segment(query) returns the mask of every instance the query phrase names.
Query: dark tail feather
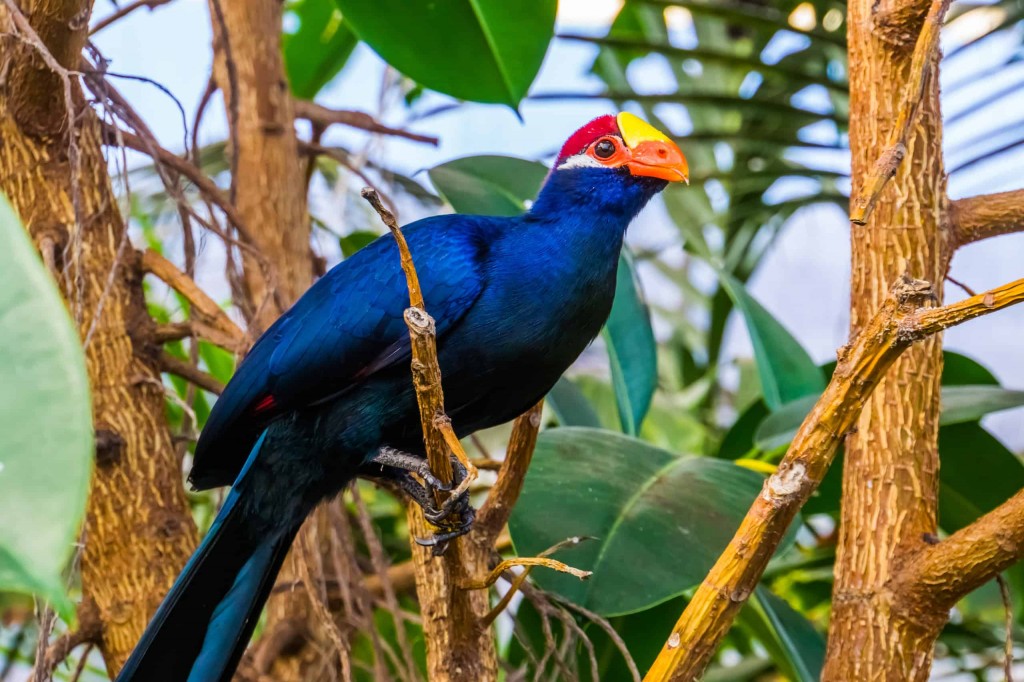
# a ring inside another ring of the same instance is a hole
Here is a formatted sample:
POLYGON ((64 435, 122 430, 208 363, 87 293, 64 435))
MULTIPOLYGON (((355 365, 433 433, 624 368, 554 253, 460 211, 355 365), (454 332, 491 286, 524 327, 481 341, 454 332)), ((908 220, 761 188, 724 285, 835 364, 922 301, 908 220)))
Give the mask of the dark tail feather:
POLYGON ((118 677, 116 682, 229 682, 244 651, 299 525, 268 531, 267 526, 242 511, 246 505, 239 503, 244 493, 239 485, 263 442, 261 437, 211 529, 168 593, 118 677))

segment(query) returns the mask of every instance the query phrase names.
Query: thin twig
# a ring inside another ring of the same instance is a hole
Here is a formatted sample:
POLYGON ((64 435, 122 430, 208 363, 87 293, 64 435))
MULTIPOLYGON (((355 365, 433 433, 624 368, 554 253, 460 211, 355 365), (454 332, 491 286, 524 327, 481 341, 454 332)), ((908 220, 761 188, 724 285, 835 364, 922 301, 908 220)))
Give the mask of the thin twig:
POLYGON ((424 302, 417 273, 407 243, 394 215, 391 211, 382 204, 379 193, 373 189, 368 187, 361 190, 361 195, 374 209, 388 228, 397 242, 401 259, 401 266, 406 277, 410 301, 410 307, 424 309, 424 302))
POLYGON ((300 140, 298 144, 301 153, 313 157, 320 155, 327 156, 340 164, 354 174, 376 192, 392 214, 396 212, 396 207, 394 203, 373 181, 365 172, 352 161, 344 150, 324 146, 315 141, 308 142, 300 140))
POLYGON ((971 288, 959 280, 954 278, 947 273, 945 279, 959 288, 965 292, 969 296, 975 296, 976 292, 971 288))
POLYGON ((488 575, 482 578, 466 580, 460 583, 459 587, 466 590, 483 589, 488 588, 496 582, 506 570, 516 566, 525 567, 543 567, 571 575, 581 580, 585 580, 591 577, 594 572, 575 568, 559 561, 544 557, 517 557, 501 561, 488 575))
POLYGON ((1008 583, 1002 574, 996 574, 996 581, 999 588, 1004 610, 1005 643, 1004 644, 1004 672, 1005 682, 1013 682, 1013 654, 1014 642, 1013 638, 1014 616, 1012 606, 1010 591, 1008 583))
POLYGON ((79 612, 79 627, 60 636, 45 649, 45 653, 37 666, 51 674, 59 664, 66 660, 73 650, 82 644, 96 641, 100 634, 100 623, 94 610, 87 608, 82 608, 79 612))
MULTIPOLYGON (((253 243, 244 225, 244 221, 236 208, 217 185, 198 168, 185 159, 161 147, 155 147, 128 131, 119 131, 126 146, 134 150, 150 156, 157 162, 167 165, 193 183, 200 192, 220 209, 247 243, 253 243)), ((105 133, 115 139, 118 132, 105 123, 105 133)))
POLYGON ((332 124, 341 124, 374 133, 403 138, 436 146, 440 143, 438 138, 384 125, 365 112, 346 110, 331 109, 310 101, 302 100, 296 100, 294 104, 295 117, 304 119, 324 128, 332 124))
POLYGON ((87 666, 89 657, 96 645, 90 641, 86 645, 79 659, 74 672, 68 682, 79 682, 87 666))
MULTIPOLYGON (((530 574, 534 565, 542 565, 519 561, 515 563, 503 562, 499 565, 499 569, 503 564, 524 566, 524 570, 512 580, 509 588, 498 602, 482 620, 483 626, 488 626, 507 608, 515 594, 519 591, 530 574)), ((563 548, 576 545, 582 541, 592 538, 575 536, 560 542, 540 553, 537 558, 542 559, 563 548)), ((589 578, 592 572, 588 571, 579 571, 587 575, 577 575, 581 580, 589 578)), ((495 568, 491 575, 483 580, 477 580, 476 584, 480 584, 490 578, 498 568, 495 568)), ((462 585, 463 589, 479 589, 472 586, 462 585)), ((562 569, 551 566, 546 566, 558 570, 562 569)))
POLYGON ((225 388, 224 384, 212 376, 200 370, 194 365, 171 355, 165 351, 160 354, 159 361, 161 370, 179 376, 216 395, 220 395, 225 388))
POLYGON ((527 470, 531 462, 539 430, 543 405, 542 401, 515 420, 504 460, 495 483, 492 487, 475 523, 475 534, 474 539, 481 543, 487 544, 498 535, 507 522, 513 507, 521 492, 527 470))
POLYGON ((97 21, 95 25, 90 28, 89 34, 92 35, 100 31, 138 9, 143 7, 147 7, 152 10, 162 5, 168 4, 172 0, 136 0, 136 1, 123 6, 111 14, 97 21))
POLYGON ((220 0, 210 0, 210 5, 215 16, 218 29, 215 33, 219 41, 219 45, 224 54, 225 64, 225 69, 228 79, 228 87, 224 88, 222 83, 221 89, 225 96, 229 117, 230 151, 230 181, 229 200, 233 206, 236 202, 236 180, 238 171, 240 148, 236 136, 240 117, 239 106, 239 80, 237 70, 237 65, 234 59, 228 30, 220 0))
POLYGON ((951 0, 933 0, 914 48, 907 82, 903 91, 896 120, 889 134, 885 148, 864 180, 859 192, 851 200, 850 221, 857 225, 865 225, 884 187, 895 174, 907 151, 906 147, 910 129, 916 120, 924 90, 930 70, 930 64, 938 47, 942 21, 951 0))

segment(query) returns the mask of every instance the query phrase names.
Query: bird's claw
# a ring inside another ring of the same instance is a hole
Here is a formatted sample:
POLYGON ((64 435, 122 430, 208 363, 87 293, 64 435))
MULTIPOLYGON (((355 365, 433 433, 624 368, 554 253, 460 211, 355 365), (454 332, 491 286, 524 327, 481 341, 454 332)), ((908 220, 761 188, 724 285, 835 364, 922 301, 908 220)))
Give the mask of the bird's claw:
POLYGON ((460 516, 461 521, 458 525, 446 526, 442 531, 425 538, 413 537, 414 541, 421 546, 432 547, 434 556, 441 556, 446 552, 450 541, 468 533, 471 529, 474 521, 476 512, 467 502, 460 516))

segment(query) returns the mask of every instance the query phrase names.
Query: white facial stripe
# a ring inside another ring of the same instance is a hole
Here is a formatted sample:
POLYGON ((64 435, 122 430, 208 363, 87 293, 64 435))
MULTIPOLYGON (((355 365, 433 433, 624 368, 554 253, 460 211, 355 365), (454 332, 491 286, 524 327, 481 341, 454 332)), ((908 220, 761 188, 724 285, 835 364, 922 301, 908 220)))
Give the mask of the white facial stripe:
POLYGON ((566 159, 558 168, 559 169, 583 168, 587 167, 594 168, 601 168, 605 167, 595 159, 584 153, 580 153, 566 159))

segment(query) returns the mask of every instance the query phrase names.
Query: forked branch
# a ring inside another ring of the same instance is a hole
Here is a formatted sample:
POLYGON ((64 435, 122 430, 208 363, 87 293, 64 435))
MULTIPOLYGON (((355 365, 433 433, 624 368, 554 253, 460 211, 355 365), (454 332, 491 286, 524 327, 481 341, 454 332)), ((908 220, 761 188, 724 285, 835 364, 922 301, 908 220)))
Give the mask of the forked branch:
MULTIPOLYGON (((155 276, 184 297, 192 307, 192 314, 207 324, 211 330, 205 335, 220 346, 222 342, 232 343, 230 350, 238 351, 245 338, 245 334, 220 306, 207 295, 191 278, 163 256, 152 250, 146 250, 141 257, 142 270, 155 276)), ((191 330, 197 335, 203 336, 202 328, 198 326, 191 330)))
MULTIPOLYGON (((797 512, 819 485, 832 462, 839 444, 857 419, 863 405, 897 357, 914 342, 968 320, 1024 301, 1024 279, 945 307, 920 309, 920 305, 933 296, 930 283, 905 277, 896 283, 880 310, 851 343, 840 352, 838 366, 826 390, 806 418, 775 473, 767 481, 732 540, 681 615, 646 678, 647 682, 699 679, 740 608, 752 592, 797 512)), ((1002 550, 1006 554, 1019 552, 1024 542, 1002 550)), ((982 527, 992 527, 1004 519, 995 518, 982 527)), ((1024 507, 1024 495, 1016 496, 1023 499, 1010 507, 1024 507)), ((1003 563, 994 560, 990 572, 1003 563)), ((1024 523, 1018 531, 1024 541, 1024 523)), ((1022 514, 1014 519, 1024 522, 1022 514)))

